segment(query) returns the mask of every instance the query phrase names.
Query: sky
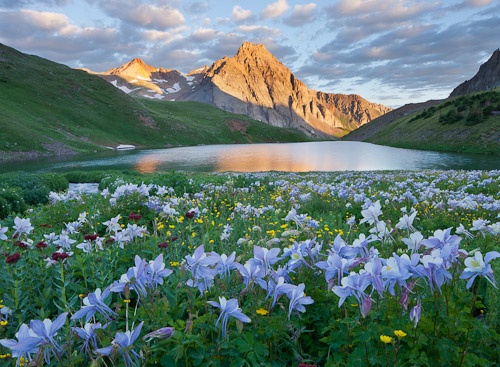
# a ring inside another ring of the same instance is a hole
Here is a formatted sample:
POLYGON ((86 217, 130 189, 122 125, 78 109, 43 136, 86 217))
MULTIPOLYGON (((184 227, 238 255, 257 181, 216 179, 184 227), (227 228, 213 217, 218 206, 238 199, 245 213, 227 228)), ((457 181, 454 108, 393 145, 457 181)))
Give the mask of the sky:
POLYGON ((93 71, 102 72, 121 65, 138 56, 151 66, 178 70, 184 73, 208 65, 225 56, 233 57, 244 41, 262 44, 311 89, 331 93, 357 94, 370 101, 394 108, 405 104, 448 97, 453 88, 476 74, 479 68, 500 45, 500 0, 305 0, 227 0, 0 0, 0 42, 25 53, 32 54, 75 68, 87 68, 93 71))

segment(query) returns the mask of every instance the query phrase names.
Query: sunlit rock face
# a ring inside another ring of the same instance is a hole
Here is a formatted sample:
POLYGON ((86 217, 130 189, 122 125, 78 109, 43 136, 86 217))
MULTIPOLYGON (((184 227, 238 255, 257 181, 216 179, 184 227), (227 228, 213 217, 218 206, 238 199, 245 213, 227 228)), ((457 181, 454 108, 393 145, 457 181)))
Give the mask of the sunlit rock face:
POLYGON ((471 79, 464 82, 455 88, 450 95, 450 98, 477 92, 485 91, 500 87, 500 49, 497 49, 492 55, 487 62, 481 65, 476 75, 471 79))
POLYGON ((264 46, 245 42, 239 49, 235 56, 222 58, 209 67, 195 70, 185 76, 174 70, 154 68, 137 59, 100 75, 127 93, 162 100, 191 100, 209 103, 227 111, 246 115, 274 126, 296 128, 311 136, 339 137, 391 110, 380 104, 371 103, 357 95, 349 95, 326 93, 308 89, 306 85, 295 77, 288 68, 276 59, 264 46))

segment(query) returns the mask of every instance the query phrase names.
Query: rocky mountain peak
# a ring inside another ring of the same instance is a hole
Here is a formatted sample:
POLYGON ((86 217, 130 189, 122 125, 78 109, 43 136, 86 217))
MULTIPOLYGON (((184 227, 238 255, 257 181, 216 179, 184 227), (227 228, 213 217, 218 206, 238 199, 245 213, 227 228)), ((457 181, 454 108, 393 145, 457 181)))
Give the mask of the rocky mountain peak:
POLYGON ((130 61, 120 66, 121 67, 111 69, 106 72, 106 74, 123 76, 149 78, 150 74, 158 70, 158 69, 146 64, 141 58, 135 58, 130 61))
POLYGON ((479 70, 473 78, 464 82, 455 88, 450 95, 450 97, 454 97, 468 94, 476 92, 486 91, 495 88, 500 87, 500 48, 494 51, 489 60, 480 66, 479 70))
POLYGON ((244 42, 233 57, 224 57, 216 61, 209 67, 200 68, 184 75, 176 71, 164 73, 146 64, 141 59, 135 59, 130 62, 108 72, 103 77, 126 92, 145 97, 164 100, 192 100, 208 103, 230 112, 246 115, 274 126, 296 128, 311 136, 338 137, 391 110, 384 106, 368 102, 359 96, 353 95, 331 94, 309 90, 305 84, 294 76, 292 72, 261 44, 254 44, 250 42, 244 42))

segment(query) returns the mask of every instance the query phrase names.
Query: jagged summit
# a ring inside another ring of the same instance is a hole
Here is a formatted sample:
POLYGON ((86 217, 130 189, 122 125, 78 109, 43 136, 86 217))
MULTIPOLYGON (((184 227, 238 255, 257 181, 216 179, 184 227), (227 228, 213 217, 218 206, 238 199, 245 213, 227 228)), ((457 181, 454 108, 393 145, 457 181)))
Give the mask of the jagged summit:
POLYGON ((479 70, 473 78, 464 82, 455 88, 450 95, 450 97, 454 97, 477 92, 485 91, 499 87, 500 87, 500 48, 494 51, 489 60, 480 66, 479 70))
POLYGON ((167 73, 172 70, 162 68, 158 68, 151 66, 147 64, 140 58, 135 58, 130 61, 117 68, 113 68, 107 71, 105 74, 122 76, 129 76, 137 78, 139 77, 147 79, 150 78, 153 73, 167 73))
POLYGON ((243 114, 275 126, 296 128, 312 136, 341 136, 354 129, 389 111, 387 107, 369 102, 357 95, 332 94, 311 90, 301 81, 263 45, 249 42, 244 42, 233 57, 224 57, 214 62, 211 66, 198 69, 184 75, 175 70, 157 69, 146 64, 140 59, 135 59, 126 64, 102 74, 104 78, 126 92, 144 97, 165 100, 192 100, 208 103, 230 112, 243 114))

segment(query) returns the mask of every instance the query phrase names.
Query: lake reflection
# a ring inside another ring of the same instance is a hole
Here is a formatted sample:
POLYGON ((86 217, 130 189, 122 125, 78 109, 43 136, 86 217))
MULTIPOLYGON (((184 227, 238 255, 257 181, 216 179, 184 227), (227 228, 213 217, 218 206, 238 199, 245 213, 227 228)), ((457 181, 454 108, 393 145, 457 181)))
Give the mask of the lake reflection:
POLYGON ((500 169, 499 157, 483 155, 444 153, 394 148, 359 142, 331 142, 322 142, 267 144, 219 145, 184 147, 165 149, 128 151, 124 152, 111 152, 59 161, 40 161, 9 165, 0 165, 0 172, 19 170, 36 171, 36 172, 102 169, 131 169, 143 173, 162 172, 174 170, 181 170, 203 172, 216 172, 231 171, 242 172, 275 171, 300 172, 313 171, 376 170, 427 169, 500 169))

